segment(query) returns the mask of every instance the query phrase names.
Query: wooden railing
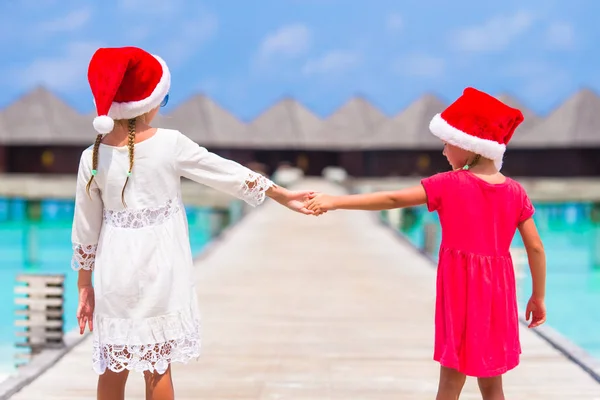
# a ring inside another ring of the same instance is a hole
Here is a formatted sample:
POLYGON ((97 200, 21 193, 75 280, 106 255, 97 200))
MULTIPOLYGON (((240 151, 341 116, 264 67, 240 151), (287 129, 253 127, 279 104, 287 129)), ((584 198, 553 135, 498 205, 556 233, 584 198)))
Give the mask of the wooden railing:
POLYGON ((64 275, 22 274, 17 276, 15 290, 16 297, 15 302, 17 306, 15 324, 17 328, 16 335, 25 339, 21 341, 17 341, 16 346, 28 350, 25 352, 17 352, 15 362, 18 367, 43 350, 50 348, 60 348, 64 346, 63 337, 64 307, 64 275))

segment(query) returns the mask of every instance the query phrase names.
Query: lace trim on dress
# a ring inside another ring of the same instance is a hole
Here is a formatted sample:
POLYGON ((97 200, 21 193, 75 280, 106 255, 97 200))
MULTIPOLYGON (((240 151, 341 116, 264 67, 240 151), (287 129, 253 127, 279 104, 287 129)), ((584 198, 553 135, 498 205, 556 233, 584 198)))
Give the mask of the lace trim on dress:
POLYGON ((199 357, 201 344, 200 333, 200 321, 188 312, 183 312, 154 317, 136 321, 129 319, 107 318, 96 317, 95 320, 92 363, 94 371, 101 375, 108 369, 114 372, 120 372, 124 370, 147 371, 163 374, 171 363, 176 362, 186 363, 191 359, 199 357))
POLYGON ((262 175, 257 173, 252 173, 247 177, 240 190, 241 192, 241 197, 250 205, 255 207, 263 203, 265 199, 266 194, 264 193, 275 184, 272 181, 266 178, 262 175), (250 184, 254 183, 254 185, 250 184))
POLYGON ((122 228, 138 229, 149 226, 161 224, 171 216, 180 211, 180 202, 176 200, 170 200, 163 205, 158 207, 133 210, 126 209, 122 210, 105 210, 103 215, 104 223, 115 227, 122 228))
POLYGON ((76 243, 72 243, 72 248, 73 252, 71 262, 71 267, 76 271, 81 269, 86 270, 93 270, 94 268, 97 248, 97 244, 89 245, 85 245, 76 243))
POLYGON ((200 356, 200 338, 196 335, 191 335, 179 339, 157 344, 141 345, 117 345, 101 344, 95 340, 93 344, 93 354, 92 359, 94 371, 98 374, 102 374, 108 369, 114 372, 120 372, 124 370, 134 370, 138 372, 148 371, 152 373, 155 371, 160 374, 164 374, 171 363, 176 362, 186 363, 191 360, 200 356))

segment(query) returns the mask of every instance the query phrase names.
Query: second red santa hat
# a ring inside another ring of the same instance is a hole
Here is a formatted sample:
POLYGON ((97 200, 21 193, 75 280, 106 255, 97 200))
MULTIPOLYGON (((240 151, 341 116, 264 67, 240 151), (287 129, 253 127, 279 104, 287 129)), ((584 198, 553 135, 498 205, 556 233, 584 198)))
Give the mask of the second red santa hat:
POLYGON ((472 152, 494 161, 496 168, 501 169, 506 146, 512 137, 516 128, 523 122, 524 118, 520 110, 510 107, 492 96, 476 89, 469 87, 464 90, 462 96, 449 106, 441 113, 434 116, 430 123, 430 129, 433 134, 448 143, 458 147, 472 152))

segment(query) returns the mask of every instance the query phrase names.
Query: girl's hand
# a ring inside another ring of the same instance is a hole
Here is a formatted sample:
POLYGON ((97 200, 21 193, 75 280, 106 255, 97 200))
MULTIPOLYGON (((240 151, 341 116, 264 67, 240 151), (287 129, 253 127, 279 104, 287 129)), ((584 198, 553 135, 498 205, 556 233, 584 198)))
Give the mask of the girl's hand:
POLYGON ((77 312, 77 317, 79 325, 80 330, 80 334, 83 335, 87 323, 89 328, 90 332, 93 331, 93 317, 95 306, 95 298, 93 286, 89 285, 90 286, 81 286, 79 289, 79 302, 77 312))
POLYGON ((309 196, 315 192, 309 191, 287 191, 285 198, 280 201, 281 204, 294 211, 307 215, 313 215, 315 212, 308 210, 305 206, 305 202, 310 198, 309 196))
POLYGON ((334 209, 334 196, 319 193, 315 193, 310 195, 307 204, 306 208, 311 211, 315 213, 315 215, 319 215, 328 211, 334 209))
POLYGON ((532 296, 529 300, 527 304, 526 311, 526 320, 529 321, 531 317, 531 322, 528 327, 530 328, 534 328, 543 324, 546 320, 546 310, 544 300, 532 296))

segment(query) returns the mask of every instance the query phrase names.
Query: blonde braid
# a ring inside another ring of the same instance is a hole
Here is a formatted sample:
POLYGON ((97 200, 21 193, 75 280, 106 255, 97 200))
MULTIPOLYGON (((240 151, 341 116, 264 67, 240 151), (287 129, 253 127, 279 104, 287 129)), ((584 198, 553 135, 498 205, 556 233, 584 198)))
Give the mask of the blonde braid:
POLYGON ((129 168, 126 180, 122 190, 122 203, 126 208, 126 204, 124 198, 124 193, 128 182, 131 175, 134 164, 134 157, 135 135, 136 120, 134 117, 133 119, 129 119, 128 124, 129 131, 128 136, 128 142, 129 164, 129 168))
POLYGON ((98 154, 99 148, 102 138, 102 134, 98 134, 95 141, 93 149, 92 160, 92 173, 90 178, 86 186, 86 191, 89 197, 89 193, 92 181, 93 181, 95 176, 97 172, 98 162, 98 154))

